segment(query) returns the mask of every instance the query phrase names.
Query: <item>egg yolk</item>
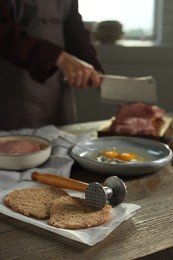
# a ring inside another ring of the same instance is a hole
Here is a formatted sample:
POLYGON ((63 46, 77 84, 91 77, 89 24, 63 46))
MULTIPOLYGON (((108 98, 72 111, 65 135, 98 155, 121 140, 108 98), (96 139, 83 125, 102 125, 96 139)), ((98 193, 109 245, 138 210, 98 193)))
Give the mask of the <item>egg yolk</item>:
POLYGON ((118 158, 125 161, 130 161, 137 158, 135 154, 127 153, 121 153, 116 157, 118 158))
POLYGON ((109 150, 101 152, 102 155, 108 158, 118 158, 116 157, 120 154, 116 151, 114 150, 109 150))

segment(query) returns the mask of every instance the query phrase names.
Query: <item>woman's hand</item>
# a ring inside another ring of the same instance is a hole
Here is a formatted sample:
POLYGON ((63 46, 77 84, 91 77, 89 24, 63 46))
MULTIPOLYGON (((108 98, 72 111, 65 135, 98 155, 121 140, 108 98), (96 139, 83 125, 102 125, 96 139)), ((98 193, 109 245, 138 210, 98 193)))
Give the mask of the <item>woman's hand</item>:
POLYGON ((69 84, 77 88, 86 88, 90 86, 96 88, 100 87, 101 79, 99 73, 95 70, 93 66, 84 61, 77 58, 71 55, 66 52, 62 52, 58 58, 56 62, 56 66, 61 70, 64 75, 65 81, 66 79, 69 83, 69 84))

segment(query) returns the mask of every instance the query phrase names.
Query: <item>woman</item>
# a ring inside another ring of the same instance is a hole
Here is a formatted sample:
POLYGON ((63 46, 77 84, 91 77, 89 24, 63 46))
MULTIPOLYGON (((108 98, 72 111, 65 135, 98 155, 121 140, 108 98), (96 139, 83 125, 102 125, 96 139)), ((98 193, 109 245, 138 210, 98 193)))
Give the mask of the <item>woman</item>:
POLYGON ((26 127, 38 127, 49 124, 59 125, 73 123, 75 119, 75 107, 72 86, 84 88, 91 86, 97 88, 100 84, 100 79, 98 71, 104 72, 97 58, 96 52, 92 45, 91 45, 88 32, 84 29, 80 14, 78 12, 78 0, 0 0, 0 100, 0 128, 4 130, 16 129, 26 127))

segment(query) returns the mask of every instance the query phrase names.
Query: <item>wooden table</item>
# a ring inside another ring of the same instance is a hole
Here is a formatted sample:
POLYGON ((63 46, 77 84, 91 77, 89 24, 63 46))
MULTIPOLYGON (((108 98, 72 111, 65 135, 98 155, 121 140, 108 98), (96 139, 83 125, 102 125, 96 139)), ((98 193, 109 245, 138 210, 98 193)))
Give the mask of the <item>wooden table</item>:
MULTIPOLYGON (((72 240, 20 221, 0 214, 0 260, 15 259, 64 259, 62 260, 83 259, 97 260, 101 259, 108 260, 151 259, 173 259, 173 169, 172 165, 167 165, 166 167, 155 173, 139 177, 123 178, 127 186, 128 192, 126 202, 134 203, 140 205, 141 207, 132 218, 124 222, 117 228, 104 240, 92 247, 86 245, 72 240)), ((77 179, 87 182, 96 181, 103 182, 106 177, 102 175, 92 173, 75 164, 72 169, 71 177, 77 179)), ((79 129, 79 125, 75 126, 79 129)), ((98 126, 98 121, 95 125, 98 126)), ((94 122, 92 125, 92 132, 94 122)))

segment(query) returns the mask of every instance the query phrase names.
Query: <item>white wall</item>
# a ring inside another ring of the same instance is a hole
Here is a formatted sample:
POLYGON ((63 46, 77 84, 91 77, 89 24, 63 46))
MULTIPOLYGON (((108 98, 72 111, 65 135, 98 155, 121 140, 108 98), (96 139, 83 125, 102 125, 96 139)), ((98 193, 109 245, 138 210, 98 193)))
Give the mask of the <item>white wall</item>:
MULTIPOLYGON (((152 75, 156 80, 158 91, 158 105, 165 109, 167 112, 173 111, 173 46, 133 47, 125 47, 113 45, 103 45, 101 44, 96 46, 98 51, 99 57, 104 67, 107 74, 111 74, 129 76, 143 76, 152 75)), ((110 104, 101 103, 99 91, 93 90, 75 90, 77 102, 78 118, 78 122, 90 121, 99 120, 103 120, 111 117, 115 114, 116 110, 116 106, 114 104, 110 105, 110 104)))

